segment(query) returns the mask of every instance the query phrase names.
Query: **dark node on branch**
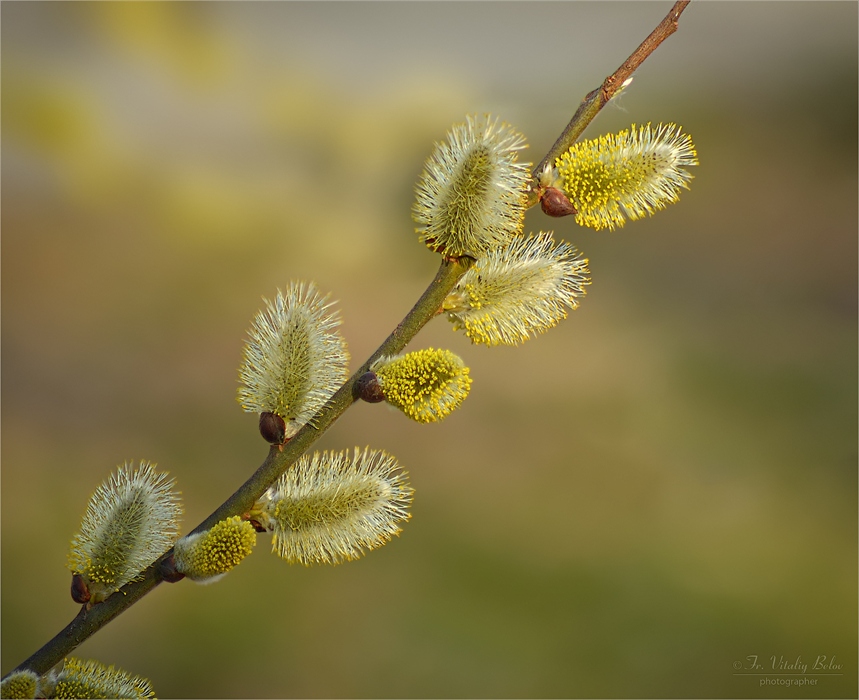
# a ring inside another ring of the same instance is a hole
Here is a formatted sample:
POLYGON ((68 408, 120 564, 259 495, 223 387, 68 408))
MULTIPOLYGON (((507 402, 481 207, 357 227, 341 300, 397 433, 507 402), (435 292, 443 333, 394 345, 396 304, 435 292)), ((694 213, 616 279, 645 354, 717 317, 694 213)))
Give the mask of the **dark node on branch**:
POLYGON ((285 441, 285 421, 279 416, 270 412, 264 412, 260 414, 259 425, 260 435, 269 443, 275 445, 282 445, 285 441))
POLYGON ((71 589, 71 596, 74 602, 81 604, 89 602, 91 595, 86 582, 80 574, 74 574, 72 578, 71 589))
POLYGON ((185 578, 185 574, 179 572, 176 568, 173 553, 159 563, 159 572, 162 580, 169 583, 175 583, 185 578))
POLYGON ((358 378, 355 384, 354 392, 356 397, 368 403, 376 403, 384 401, 385 397, 377 376, 374 372, 368 371, 358 378))
POLYGON ((561 190, 553 187, 547 187, 542 192, 540 196, 540 200, 542 211, 547 215, 553 217, 562 217, 576 214, 577 211, 575 207, 561 190))

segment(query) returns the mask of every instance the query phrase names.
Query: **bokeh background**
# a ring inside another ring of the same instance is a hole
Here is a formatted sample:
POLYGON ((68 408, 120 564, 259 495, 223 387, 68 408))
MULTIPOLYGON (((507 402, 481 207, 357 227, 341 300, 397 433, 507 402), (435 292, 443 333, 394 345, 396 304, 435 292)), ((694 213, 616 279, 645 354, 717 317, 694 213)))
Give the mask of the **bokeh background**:
MULTIPOLYGON (((419 426, 381 405, 355 405, 317 445, 331 450, 367 445, 392 451, 409 470, 417 492, 412 519, 394 542, 359 561, 330 568, 291 567, 268 553, 266 538, 242 566, 214 586, 162 585, 75 652, 147 676, 160 697, 856 697, 857 689, 857 9, 856 3, 695 3, 683 14, 679 31, 645 62, 628 91, 587 130, 588 137, 645 122, 676 121, 693 135, 702 165, 677 206, 615 232, 594 232, 529 211, 526 230, 551 229, 589 256, 594 281, 581 307, 556 329, 515 349, 474 347, 439 318, 411 346, 448 346, 471 365, 474 387, 462 409, 440 425, 419 426), (735 675, 753 654, 767 671, 800 658, 815 686, 760 686, 762 676, 735 675), (811 676, 820 655, 841 667, 811 676)), ((294 279, 312 280, 339 300, 354 367, 375 348, 411 306, 435 272, 438 259, 417 241, 410 216, 414 184, 434 143, 467 114, 489 112, 517 126, 529 138, 528 160, 539 161, 583 97, 624 60, 672 6, 660 3, 4 3, 2 7, 2 671, 7 672, 61 629, 77 611, 68 594, 67 549, 93 488, 124 460, 151 459, 179 480, 189 530, 242 483, 267 454, 253 416, 240 412, 235 396, 242 339, 262 299, 294 279)))

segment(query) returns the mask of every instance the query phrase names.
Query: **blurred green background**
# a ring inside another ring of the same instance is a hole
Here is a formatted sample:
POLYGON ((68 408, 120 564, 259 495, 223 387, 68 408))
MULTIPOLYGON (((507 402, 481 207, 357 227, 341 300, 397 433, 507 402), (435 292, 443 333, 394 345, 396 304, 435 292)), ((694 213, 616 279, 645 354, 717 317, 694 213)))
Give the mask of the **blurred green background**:
MULTIPOLYGON (((692 3, 674 35, 641 67, 631 88, 588 129, 588 137, 649 121, 677 121, 693 136, 702 163, 679 203, 652 218, 599 234, 529 211, 525 230, 553 230, 589 256, 594 281, 580 309, 553 331, 512 350, 476 347, 437 319, 411 345, 450 347, 471 365, 474 387, 462 409, 440 425, 419 426, 381 405, 356 405, 318 444, 320 448, 384 447, 408 467, 416 493, 412 520, 394 542, 359 561, 331 568, 291 567, 270 554, 262 537, 255 554, 216 586, 162 585, 75 652, 147 676, 160 697, 856 697, 857 689, 857 5, 853 3, 692 3), (735 674, 752 654, 766 667, 800 657, 814 686, 760 686, 761 677, 735 674), (810 676, 819 656, 835 657, 841 675, 810 676)), ((294 279, 312 280, 339 300, 355 368, 395 326, 432 278, 439 261, 417 241, 410 217, 413 186, 434 143, 467 114, 489 112, 517 126, 529 139, 528 161, 540 160, 584 95, 617 67, 668 11, 670 3, 4 3, 2 7, 2 671, 7 672, 61 629, 77 611, 68 594, 67 549, 93 488, 124 460, 150 459, 175 476, 186 500, 186 532, 238 487, 267 454, 252 417, 234 401, 244 333, 261 302, 294 279)))

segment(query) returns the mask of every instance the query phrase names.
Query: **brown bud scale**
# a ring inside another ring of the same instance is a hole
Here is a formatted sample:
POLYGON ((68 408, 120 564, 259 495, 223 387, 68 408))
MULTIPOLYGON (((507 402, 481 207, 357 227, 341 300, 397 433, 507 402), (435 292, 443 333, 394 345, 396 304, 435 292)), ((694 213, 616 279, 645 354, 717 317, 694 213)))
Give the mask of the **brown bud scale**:
POLYGON ((185 574, 179 572, 176 568, 174 556, 172 554, 159 563, 159 572, 163 581, 170 583, 175 583, 185 578, 185 574))
POLYGON ((541 207, 544 213, 553 217, 562 217, 576 214, 577 211, 575 207, 561 190, 553 187, 547 187, 543 191, 540 197, 541 207))
POLYGON ((355 396, 368 403, 376 403, 384 401, 385 397, 377 376, 374 372, 369 371, 360 376, 355 385, 355 396))
POLYGON ((267 531, 265 527, 262 526, 260 522, 254 519, 249 519, 248 521, 252 526, 257 533, 262 533, 267 531))
POLYGON ((74 574, 72 578, 71 589, 71 596, 74 602, 82 604, 89 602, 91 595, 86 582, 80 574, 74 574))
POLYGON ((279 416, 270 412, 264 412, 260 414, 259 425, 260 435, 269 443, 275 445, 283 444, 285 440, 285 421, 279 416))

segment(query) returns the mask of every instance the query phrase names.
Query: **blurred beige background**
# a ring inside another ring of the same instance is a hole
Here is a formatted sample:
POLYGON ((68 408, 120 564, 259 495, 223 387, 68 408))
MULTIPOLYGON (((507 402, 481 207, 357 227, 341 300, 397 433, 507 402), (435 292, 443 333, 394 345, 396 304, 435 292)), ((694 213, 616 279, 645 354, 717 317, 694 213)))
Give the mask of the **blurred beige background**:
MULTIPOLYGON (((382 406, 356 405, 318 444, 331 450, 366 445, 389 450, 409 469, 416 494, 412 520, 394 542, 359 561, 332 568, 293 568, 269 554, 266 538, 242 566, 214 586, 162 585, 76 652, 147 676, 160 697, 855 697, 857 645, 857 273, 857 7, 855 3, 692 3, 675 34, 641 67, 629 91, 588 129, 589 136, 643 122, 676 121, 693 135, 701 161, 690 191, 659 216, 600 234, 530 211, 527 230, 551 229, 589 256, 594 281, 582 306, 557 329, 516 349, 476 348, 437 319, 412 345, 450 347, 471 365, 474 387, 462 409, 440 425, 418 426, 382 406), (734 675, 752 654, 771 671, 772 661, 836 657, 840 675, 810 676, 817 685, 760 687, 760 677, 734 675)), ((116 3, 4 3, 2 7, 2 669, 4 674, 60 630, 77 611, 68 594, 67 548, 93 488, 124 460, 151 459, 175 476, 185 498, 187 532, 229 495, 266 456, 255 422, 234 401, 244 333, 262 300, 293 279, 312 280, 339 300, 354 367, 380 343, 431 280, 438 260, 417 241, 410 218, 413 187, 433 144, 468 113, 490 112, 517 126, 529 138, 528 160, 538 161, 586 93, 617 67, 669 10, 671 3, 116 3)))

